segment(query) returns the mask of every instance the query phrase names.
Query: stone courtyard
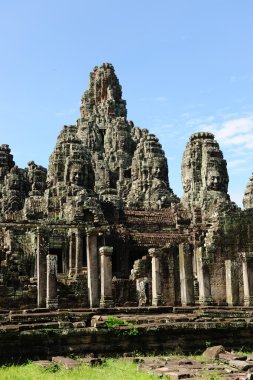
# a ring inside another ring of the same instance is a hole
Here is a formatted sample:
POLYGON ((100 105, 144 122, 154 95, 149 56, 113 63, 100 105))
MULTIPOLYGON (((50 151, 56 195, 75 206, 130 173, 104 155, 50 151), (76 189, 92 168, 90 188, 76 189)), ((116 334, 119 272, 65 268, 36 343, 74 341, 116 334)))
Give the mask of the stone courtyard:
MULTIPOLYGON (((251 319, 253 296, 253 178, 251 177, 245 191, 242 210, 229 199, 228 188, 229 180, 226 161, 213 134, 209 132, 199 132, 190 136, 182 158, 182 182, 184 193, 180 200, 174 193, 169 182, 167 159, 158 138, 146 129, 141 129, 127 119, 126 101, 122 99, 122 90, 112 65, 107 63, 94 69, 90 76, 90 85, 81 98, 80 117, 74 125, 64 126, 57 139, 55 147, 49 159, 48 170, 31 160, 25 169, 16 166, 8 144, 0 145, 0 299, 1 329, 6 332, 18 315, 18 323, 28 324, 30 312, 40 320, 40 314, 49 316, 48 324, 54 325, 54 312, 63 313, 71 309, 74 316, 77 310, 102 310, 131 310, 137 321, 143 309, 152 313, 156 309, 163 313, 163 308, 194 308, 201 310, 205 308, 227 308, 229 313, 242 311, 242 317, 247 319, 248 307, 251 319)), ((77 319, 73 327, 78 328, 82 322, 77 319)), ((209 322, 218 323, 213 313, 209 322)), ((154 319, 154 325, 161 323, 154 319)), ((201 321, 195 320, 197 327, 201 321)))

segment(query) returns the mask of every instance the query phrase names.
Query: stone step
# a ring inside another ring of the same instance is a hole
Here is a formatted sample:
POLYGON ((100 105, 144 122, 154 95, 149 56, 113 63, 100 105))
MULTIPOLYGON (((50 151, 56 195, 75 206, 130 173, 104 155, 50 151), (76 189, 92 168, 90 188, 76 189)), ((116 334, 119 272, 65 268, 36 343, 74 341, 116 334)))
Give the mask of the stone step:
POLYGON ((87 322, 90 318, 90 313, 82 313, 60 312, 54 313, 50 312, 52 313, 34 313, 10 314, 8 318, 6 317, 4 321, 4 323, 21 323, 26 324, 26 323, 30 324, 31 323, 53 321, 69 321, 73 322, 84 321, 87 325, 87 322))

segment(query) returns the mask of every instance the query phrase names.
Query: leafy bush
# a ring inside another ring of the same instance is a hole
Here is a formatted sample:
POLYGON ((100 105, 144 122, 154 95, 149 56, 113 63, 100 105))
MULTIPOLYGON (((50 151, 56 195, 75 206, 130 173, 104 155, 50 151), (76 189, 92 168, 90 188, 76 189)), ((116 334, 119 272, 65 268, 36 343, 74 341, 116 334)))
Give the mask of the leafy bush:
MULTIPOLYGON (((111 329, 118 328, 116 327, 122 326, 126 326, 133 327, 134 325, 134 323, 128 322, 121 319, 117 317, 111 316, 109 316, 106 321, 105 324, 106 328, 111 329)), ((139 333, 138 329, 134 328, 133 329, 125 330, 123 331, 123 335, 138 335, 139 333)))

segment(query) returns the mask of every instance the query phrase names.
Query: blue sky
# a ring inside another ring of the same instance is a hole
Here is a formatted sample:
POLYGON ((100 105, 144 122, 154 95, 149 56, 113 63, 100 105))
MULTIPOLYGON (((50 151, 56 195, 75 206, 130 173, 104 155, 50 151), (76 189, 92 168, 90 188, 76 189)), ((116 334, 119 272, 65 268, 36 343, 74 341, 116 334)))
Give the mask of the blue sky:
POLYGON ((125 1, 113 0, 35 0, 0 0, 0 144, 8 143, 12 150, 16 164, 24 168, 29 160, 46 166, 59 132, 64 124, 74 124, 79 115, 80 98, 88 83, 89 74, 95 66, 107 61, 113 64, 123 89, 123 98, 127 100, 128 119, 158 136, 168 159, 170 184, 176 194, 182 196, 180 168, 183 150, 191 133, 204 130, 214 132, 227 161, 230 180, 229 191, 232 199, 240 205, 246 184, 253 170, 253 47, 252 43, 253 29, 253 0, 129 0, 125 1))

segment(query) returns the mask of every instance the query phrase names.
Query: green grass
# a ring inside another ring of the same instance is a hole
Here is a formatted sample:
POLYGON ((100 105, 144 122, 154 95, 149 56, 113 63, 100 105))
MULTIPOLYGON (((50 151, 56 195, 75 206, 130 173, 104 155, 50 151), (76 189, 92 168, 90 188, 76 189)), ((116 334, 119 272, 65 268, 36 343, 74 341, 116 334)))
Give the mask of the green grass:
POLYGON ((85 365, 81 365, 79 368, 71 370, 67 370, 60 368, 54 367, 46 369, 41 368, 31 363, 29 364, 18 366, 10 366, 0 367, 0 380, 54 380, 58 379, 65 380, 77 380, 81 379, 94 380, 116 380, 120 379, 129 380, 157 380, 159 377, 143 372, 138 372, 136 364, 127 361, 123 359, 107 359, 103 365, 94 367, 89 367, 85 365))

